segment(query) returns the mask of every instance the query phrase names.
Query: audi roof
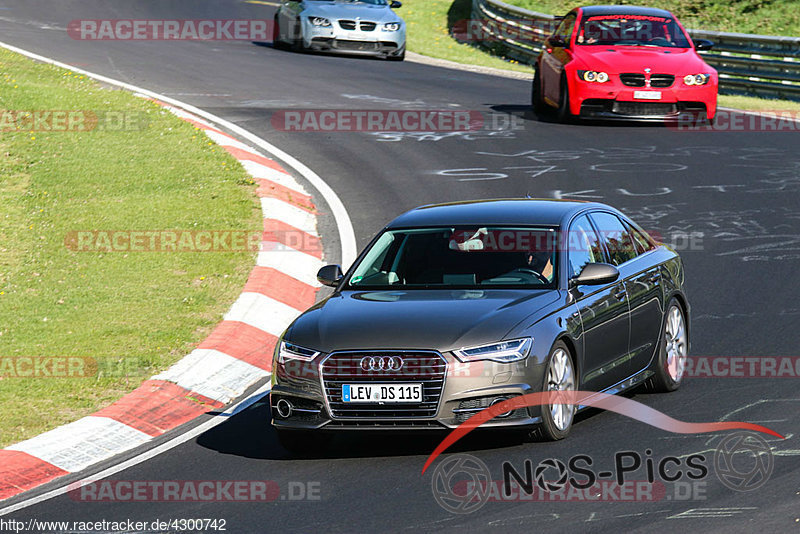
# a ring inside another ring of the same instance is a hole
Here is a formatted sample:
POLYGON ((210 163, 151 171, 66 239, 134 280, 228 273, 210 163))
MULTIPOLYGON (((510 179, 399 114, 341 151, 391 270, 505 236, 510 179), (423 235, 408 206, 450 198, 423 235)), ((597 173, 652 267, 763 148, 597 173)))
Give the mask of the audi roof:
POLYGON ((404 213, 388 224, 388 228, 476 225, 519 225, 528 226, 532 225, 557 226, 576 213, 590 207, 612 209, 603 204, 571 200, 539 199, 496 199, 455 202, 423 206, 404 213))

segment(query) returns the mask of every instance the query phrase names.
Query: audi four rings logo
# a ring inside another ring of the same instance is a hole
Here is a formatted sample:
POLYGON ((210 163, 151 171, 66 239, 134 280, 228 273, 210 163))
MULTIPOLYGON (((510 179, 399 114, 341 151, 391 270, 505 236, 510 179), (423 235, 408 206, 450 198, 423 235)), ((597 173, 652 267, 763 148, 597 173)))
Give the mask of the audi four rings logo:
POLYGON ((360 365, 361 369, 365 371, 399 371, 403 366, 403 362, 402 358, 395 356, 377 357, 372 356, 368 357, 361 358, 360 365))

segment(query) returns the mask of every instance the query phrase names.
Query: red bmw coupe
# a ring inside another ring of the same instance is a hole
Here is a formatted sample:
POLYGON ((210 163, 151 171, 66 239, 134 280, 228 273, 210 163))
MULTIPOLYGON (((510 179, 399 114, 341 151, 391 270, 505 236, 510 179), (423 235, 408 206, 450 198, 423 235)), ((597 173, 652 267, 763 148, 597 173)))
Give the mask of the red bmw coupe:
POLYGON ((718 87, 718 73, 697 54, 697 50, 711 50, 712 42, 705 40, 692 41, 683 27, 671 13, 660 9, 632 6, 592 6, 572 9, 561 21, 554 33, 545 41, 543 50, 536 61, 532 92, 533 107, 540 112, 555 107, 559 121, 565 121, 574 116, 582 118, 666 121, 687 118, 711 122, 716 114, 718 87))

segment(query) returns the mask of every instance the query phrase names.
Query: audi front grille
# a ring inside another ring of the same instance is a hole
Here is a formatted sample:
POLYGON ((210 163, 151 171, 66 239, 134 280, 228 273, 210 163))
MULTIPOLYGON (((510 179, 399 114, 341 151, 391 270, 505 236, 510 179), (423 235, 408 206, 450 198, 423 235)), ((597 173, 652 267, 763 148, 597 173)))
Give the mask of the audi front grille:
POLYGON ((440 353, 433 351, 370 351, 368 352, 335 352, 328 356, 320 365, 322 384, 331 417, 335 419, 369 419, 428 418, 436 416, 443 389, 447 366, 447 362, 440 353), (422 384, 422 402, 397 404, 381 403, 345 403, 342 399, 342 385, 357 383, 415 383, 422 384), (391 366, 387 365, 380 369, 376 366, 362 365, 364 358, 373 358, 396 362, 391 366), (402 364, 399 370, 395 369, 398 357, 402 364))

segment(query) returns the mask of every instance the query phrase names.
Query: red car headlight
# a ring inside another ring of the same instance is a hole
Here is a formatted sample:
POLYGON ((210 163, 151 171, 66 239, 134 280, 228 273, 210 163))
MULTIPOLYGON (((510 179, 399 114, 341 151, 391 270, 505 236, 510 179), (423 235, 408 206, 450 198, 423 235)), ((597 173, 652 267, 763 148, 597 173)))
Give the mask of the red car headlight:
POLYGON ((707 84, 711 78, 711 74, 690 74, 685 76, 683 80, 685 85, 692 86, 701 86, 707 84))
POLYGON ((588 82, 604 83, 609 80, 609 75, 605 72, 599 71, 583 70, 579 70, 578 74, 581 79, 588 82))

